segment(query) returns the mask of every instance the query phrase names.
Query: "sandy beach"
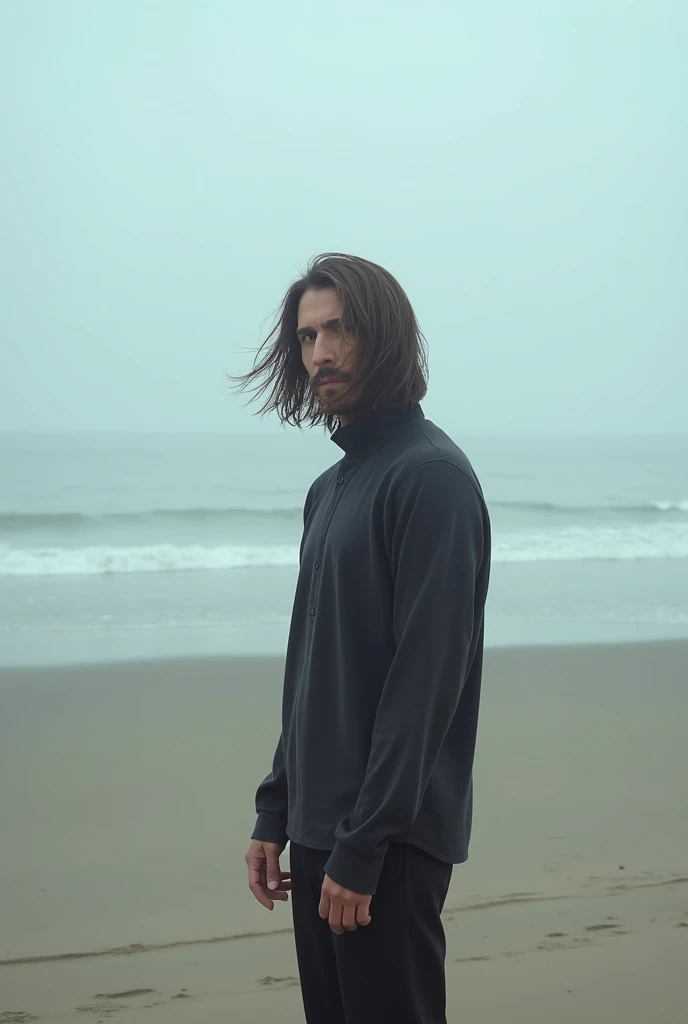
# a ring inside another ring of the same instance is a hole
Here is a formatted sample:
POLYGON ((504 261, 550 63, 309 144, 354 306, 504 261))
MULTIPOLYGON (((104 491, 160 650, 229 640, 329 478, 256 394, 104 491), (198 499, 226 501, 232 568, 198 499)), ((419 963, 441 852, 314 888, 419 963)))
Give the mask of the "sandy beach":
MULTIPOLYGON (((281 670, 279 659, 220 658, 0 671, 0 1022, 104 1021, 114 1016, 130 1022, 299 1022, 302 1018, 288 908, 269 914, 255 904, 246 888, 243 856, 253 821, 253 788, 268 769, 279 725, 281 670)), ((688 717, 688 642, 488 651, 476 778, 476 812, 470 861, 455 870, 447 906, 449 1020, 497 1022, 672 1022, 681 1019, 688 996, 688 820, 686 728, 688 717)))

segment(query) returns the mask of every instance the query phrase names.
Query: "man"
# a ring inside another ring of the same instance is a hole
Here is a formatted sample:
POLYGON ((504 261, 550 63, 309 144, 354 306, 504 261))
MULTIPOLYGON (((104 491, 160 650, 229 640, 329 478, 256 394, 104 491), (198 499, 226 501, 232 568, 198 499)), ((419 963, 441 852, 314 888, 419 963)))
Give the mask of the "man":
POLYGON ((426 349, 412 307, 398 282, 381 267, 357 257, 327 253, 316 258, 286 294, 276 326, 241 385, 267 397, 262 411, 275 410, 284 423, 326 424, 344 457, 314 482, 306 498, 299 573, 286 660, 281 733, 271 773, 259 787, 256 799, 258 820, 246 858, 251 892, 269 910, 291 890, 296 945, 307 1024, 445 1024, 445 937, 440 917, 454 864, 467 859, 472 810, 472 774, 482 666, 483 623, 490 564, 490 525, 480 486, 464 453, 436 426, 426 420, 419 404, 426 391, 426 349), (291 874, 281 870, 280 856, 289 840, 291 874))

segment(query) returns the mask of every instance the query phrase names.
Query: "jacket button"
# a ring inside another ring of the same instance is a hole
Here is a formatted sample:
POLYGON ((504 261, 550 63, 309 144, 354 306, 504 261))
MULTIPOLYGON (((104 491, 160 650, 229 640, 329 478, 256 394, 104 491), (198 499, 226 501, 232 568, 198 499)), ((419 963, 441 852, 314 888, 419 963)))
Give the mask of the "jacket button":
POLYGON ((339 476, 337 480, 337 484, 341 486, 344 482, 344 478, 343 476, 339 476))
POLYGON ((320 564, 321 563, 317 562, 315 564, 315 569, 316 571, 320 569, 320 564))
POLYGON ((315 608, 313 607, 312 606, 309 610, 309 614, 312 618, 315 614, 315 608))

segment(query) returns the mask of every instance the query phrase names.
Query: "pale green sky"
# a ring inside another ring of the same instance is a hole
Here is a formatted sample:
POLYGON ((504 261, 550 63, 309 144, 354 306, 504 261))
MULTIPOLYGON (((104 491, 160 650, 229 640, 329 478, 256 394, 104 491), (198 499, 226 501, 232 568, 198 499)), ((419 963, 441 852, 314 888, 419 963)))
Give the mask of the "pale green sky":
POLYGON ((682 0, 484 0, 347 0, 265 0, 254 5, 226 0, 4 0, 0 5, 0 111, 3 153, 0 162, 0 330, 4 359, 0 429, 255 430, 250 412, 225 387, 224 372, 240 372, 284 290, 310 255, 322 250, 344 250, 380 262, 396 274, 410 295, 431 347, 431 391, 425 409, 442 426, 464 432, 688 432, 688 192, 688 5, 682 0))

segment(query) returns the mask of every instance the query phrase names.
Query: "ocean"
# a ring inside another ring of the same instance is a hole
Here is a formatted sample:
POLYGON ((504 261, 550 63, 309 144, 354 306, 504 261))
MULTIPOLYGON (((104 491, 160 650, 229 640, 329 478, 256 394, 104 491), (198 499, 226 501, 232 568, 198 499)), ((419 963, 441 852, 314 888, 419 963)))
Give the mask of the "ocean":
MULTIPOLYGON (((284 649, 296 574, 303 501, 310 482, 342 454, 320 431, 277 430, 249 435, 0 435, 0 664, 40 664, 224 653, 270 654, 284 649)), ((493 524, 493 579, 487 618, 487 640, 492 646, 688 636, 688 438, 467 438, 449 430, 472 461, 482 481, 493 524)))

